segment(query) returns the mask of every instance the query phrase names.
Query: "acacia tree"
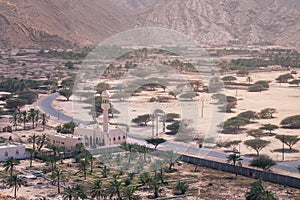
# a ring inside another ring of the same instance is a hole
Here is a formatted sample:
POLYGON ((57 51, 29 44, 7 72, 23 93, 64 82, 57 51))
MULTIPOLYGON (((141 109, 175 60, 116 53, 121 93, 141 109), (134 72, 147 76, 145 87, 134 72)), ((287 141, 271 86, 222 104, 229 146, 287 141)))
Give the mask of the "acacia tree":
POLYGON ((197 95, 197 93, 195 92, 185 92, 187 93, 182 93, 184 94, 180 95, 180 98, 193 100, 197 95))
POLYGON ((237 152, 238 150, 236 149, 238 145, 243 141, 239 140, 234 140, 232 141, 224 141, 226 142, 219 141, 217 144, 218 147, 222 147, 227 148, 231 147, 232 151, 233 152, 237 152))
POLYGON ((229 82, 232 83, 230 82, 235 81, 238 79, 236 77, 232 76, 226 76, 221 79, 225 82, 229 82))
POLYGON ((257 156, 259 156, 260 151, 271 143, 272 142, 264 140, 258 139, 251 139, 253 140, 248 140, 244 141, 244 144, 249 147, 256 151, 257 152, 257 156))
POLYGON ((270 124, 264 124, 259 128, 262 130, 270 131, 269 132, 271 135, 272 133, 272 131, 279 128, 279 126, 275 125, 268 123, 270 124))
POLYGON ((145 114, 143 115, 137 116, 136 118, 132 119, 132 122, 138 124, 138 125, 142 125, 147 126, 147 124, 151 119, 151 115, 149 114, 145 114))
POLYGON ((276 135, 275 138, 279 140, 283 143, 287 145, 288 147, 289 145, 289 149, 292 150, 292 148, 299 140, 300 142, 300 138, 297 137, 299 136, 289 135, 276 135))
POLYGON ((263 131, 260 129, 251 129, 253 130, 248 130, 247 133, 248 136, 251 136, 257 139, 258 139, 264 136, 263 131))
POLYGON ((280 124, 287 128, 295 128, 299 129, 300 127, 300 115, 293 115, 295 116, 291 116, 286 118, 282 120, 280 124))
POLYGON ((158 145, 163 143, 167 141, 163 138, 149 138, 151 139, 146 139, 146 142, 149 144, 155 145, 154 146, 156 150, 158 145))
POLYGON ((61 90, 60 89, 59 94, 65 97, 68 102, 73 93, 71 89, 62 89, 64 90, 61 90))
POLYGON ((297 85, 298 88, 300 84, 300 79, 295 79, 290 82, 288 83, 292 85, 297 85))
POLYGON ((287 83, 290 79, 294 79, 293 75, 292 75, 289 73, 285 74, 284 74, 277 77, 276 80, 278 83, 287 83))
POLYGON ((233 117, 227 120, 222 124, 223 126, 224 131, 226 132, 233 131, 234 134, 236 134, 238 130, 240 130, 241 127, 246 125, 250 123, 251 122, 247 119, 239 117, 233 117))
POLYGON ((259 118, 258 114, 254 111, 249 110, 244 112, 243 112, 238 115, 238 117, 240 117, 245 118, 250 120, 253 119, 258 119, 259 118))

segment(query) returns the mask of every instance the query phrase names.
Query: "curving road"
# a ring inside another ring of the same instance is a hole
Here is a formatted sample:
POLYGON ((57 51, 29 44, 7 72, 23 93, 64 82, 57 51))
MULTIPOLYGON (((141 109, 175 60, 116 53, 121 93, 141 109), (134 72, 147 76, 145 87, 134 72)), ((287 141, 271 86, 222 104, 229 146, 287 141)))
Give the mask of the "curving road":
MULTIPOLYGON (((192 153, 190 154, 205 156, 209 156, 217 158, 226 160, 226 157, 230 154, 222 153, 224 152, 213 151, 210 149, 201 148, 201 149, 196 148, 187 146, 187 145, 169 142, 166 142, 161 145, 160 144, 160 149, 170 149, 179 152, 192 153)), ((72 117, 65 115, 59 111, 54 108, 52 104, 55 99, 59 97, 59 93, 55 93, 45 97, 38 102, 38 107, 44 112, 52 116, 53 117, 60 118, 58 119, 64 121, 68 122, 72 121, 76 123, 81 123, 81 121, 79 120, 73 119, 72 117)), ((300 166, 300 160, 296 161, 278 162, 277 163, 273 168, 277 168, 278 169, 295 173, 298 173, 298 166, 300 166)), ((146 138, 132 134, 128 134, 128 139, 136 143, 144 144, 146 138)), ((252 158, 247 157, 243 156, 243 162, 249 163, 250 162, 252 158)))

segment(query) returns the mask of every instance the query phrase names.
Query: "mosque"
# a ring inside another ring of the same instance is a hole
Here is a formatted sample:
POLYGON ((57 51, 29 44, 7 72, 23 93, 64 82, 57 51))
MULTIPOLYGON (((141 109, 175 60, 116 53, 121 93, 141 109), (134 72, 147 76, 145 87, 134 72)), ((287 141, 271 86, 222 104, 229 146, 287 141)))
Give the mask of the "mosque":
POLYGON ((118 127, 114 127, 110 126, 109 121, 110 98, 110 96, 109 92, 105 90, 101 93, 102 101, 101 107, 103 111, 103 117, 99 124, 87 126, 83 125, 82 124, 75 128, 74 135, 79 136, 82 138, 84 146, 87 148, 95 148, 103 146, 110 146, 119 145, 124 142, 126 142, 127 136, 126 132, 122 130, 122 129, 118 127))
POLYGON ((73 149, 78 142, 82 143, 87 149, 93 149, 106 146, 117 146, 125 142, 126 142, 127 136, 126 132, 121 129, 120 127, 110 126, 109 121, 110 97, 109 91, 104 90, 101 95, 102 99, 101 107, 103 111, 103 117, 101 118, 99 123, 92 125, 85 125, 81 124, 75 128, 73 135, 69 136, 64 135, 63 137, 59 137, 55 135, 49 135, 50 142, 56 144, 65 145, 67 149, 73 149), (52 139, 50 139, 53 138, 53 142, 52 139))

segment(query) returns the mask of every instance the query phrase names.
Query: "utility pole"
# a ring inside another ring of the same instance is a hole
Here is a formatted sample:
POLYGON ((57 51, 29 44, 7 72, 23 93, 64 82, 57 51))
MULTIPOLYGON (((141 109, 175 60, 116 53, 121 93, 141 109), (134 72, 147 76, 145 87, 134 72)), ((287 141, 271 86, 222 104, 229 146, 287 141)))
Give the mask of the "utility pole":
POLYGON ((284 139, 285 139, 283 134, 282 148, 282 161, 284 161, 284 150, 285 152, 284 147, 284 139))
POLYGON ((203 118, 204 110, 204 99, 202 99, 202 107, 201 114, 201 118, 203 118))

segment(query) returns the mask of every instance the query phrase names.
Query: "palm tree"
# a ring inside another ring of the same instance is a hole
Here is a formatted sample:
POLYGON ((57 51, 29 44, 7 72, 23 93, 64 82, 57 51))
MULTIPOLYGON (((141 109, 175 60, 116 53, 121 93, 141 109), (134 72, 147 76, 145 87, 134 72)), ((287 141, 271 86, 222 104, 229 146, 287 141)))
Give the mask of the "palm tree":
POLYGON ((52 182, 53 184, 57 184, 57 189, 59 195, 60 193, 60 186, 62 181, 64 183, 66 181, 66 177, 62 170, 58 169, 57 169, 53 171, 51 176, 52 182))
POLYGON ((50 116, 48 116, 44 113, 43 112, 40 116, 42 127, 43 125, 43 130, 45 130, 45 127, 48 121, 49 117, 50 116))
POLYGON ((32 162, 35 152, 35 150, 33 149, 26 149, 26 150, 30 155, 30 163, 29 167, 31 168, 32 166, 32 162))
POLYGON ((149 186, 152 191, 153 189, 153 198, 157 198, 159 197, 159 193, 162 191, 161 186, 161 184, 158 178, 156 176, 151 178, 150 178, 148 182, 148 186, 149 186))
POLYGON ((19 118, 19 114, 18 113, 14 113, 10 119, 10 123, 14 124, 12 125, 15 126, 15 130, 17 130, 18 122, 19 118))
POLYGON ((103 178, 107 178, 108 174, 110 170, 105 164, 101 171, 102 177, 103 178))
POLYGON ((38 146, 38 149, 36 150, 41 151, 41 149, 42 149, 44 145, 47 140, 47 135, 46 134, 42 134, 39 138, 38 136, 37 142, 36 142, 38 146))
POLYGON ((100 200, 101 198, 101 197, 105 196, 104 193, 105 193, 102 182, 101 180, 97 180, 92 183, 92 184, 90 193, 92 198, 95 199, 100 200))
POLYGON ((67 152, 66 146, 63 146, 59 147, 59 149, 60 153, 63 153, 62 157, 60 154, 61 163, 62 164, 63 164, 63 160, 66 156, 65 157, 66 153, 66 150, 67 152))
POLYGON ((10 176, 14 175, 13 174, 13 170, 16 165, 20 164, 19 160, 14 159, 16 158, 10 157, 7 159, 6 160, 3 166, 4 170, 7 172, 9 171, 10 172, 10 176))
POLYGON ((83 172, 84 176, 84 179, 86 179, 87 174, 86 170, 87 172, 87 167, 89 163, 88 162, 87 160, 83 159, 84 160, 80 160, 79 165, 79 170, 80 168, 79 173, 80 171, 83 172))
POLYGON ((185 182, 178 181, 174 189, 174 192, 175 194, 184 195, 189 187, 189 185, 185 182))
POLYGON ((70 187, 65 188, 63 194, 62 193, 63 200, 72 200, 75 194, 74 189, 75 188, 68 186, 70 187))
POLYGON ((35 109, 33 108, 31 108, 28 112, 28 116, 31 121, 32 121, 32 127, 34 130, 35 126, 35 122, 37 113, 35 109))
POLYGON ((132 187, 128 186, 130 187, 126 187, 123 193, 123 195, 126 199, 131 200, 138 200, 141 198, 137 195, 134 195, 134 192, 135 194, 137 188, 136 187, 132 187))
POLYGON ((27 111, 24 111, 20 114, 22 115, 23 127, 24 131, 26 128, 26 123, 28 119, 27 118, 27 111))
POLYGON ((16 175, 11 175, 13 176, 9 176, 6 181, 6 186, 9 188, 14 188, 14 198, 18 197, 17 196, 17 191, 21 186, 25 184, 23 180, 16 175))
POLYGON ((38 140, 39 136, 35 134, 31 135, 30 135, 28 139, 28 142, 32 143, 33 146, 32 147, 33 150, 36 150, 36 144, 38 140))
POLYGON ((121 193, 122 182, 120 181, 118 181, 119 176, 116 174, 114 174, 112 180, 113 181, 110 181, 108 186, 107 188, 109 195, 110 193, 110 198, 111 200, 113 196, 117 196, 117 198, 118 200, 122 200, 121 193))
POLYGON ((59 147, 54 145, 53 145, 49 148, 52 150, 52 154, 55 159, 54 165, 56 169, 56 161, 58 160, 59 156, 59 147))
POLYGON ((35 121, 36 122, 35 127, 37 127, 39 119, 40 119, 40 111, 38 110, 36 110, 35 121))
POLYGON ((240 156, 240 155, 233 153, 235 154, 230 154, 227 158, 227 162, 230 163, 232 163, 233 167, 234 165, 235 171, 235 175, 237 176, 236 166, 238 163, 241 167, 241 161, 243 160, 240 156))
POLYGON ((75 200, 80 199, 85 200, 83 199, 87 199, 87 196, 82 186, 80 185, 75 185, 73 188, 74 194, 74 198, 75 200))

